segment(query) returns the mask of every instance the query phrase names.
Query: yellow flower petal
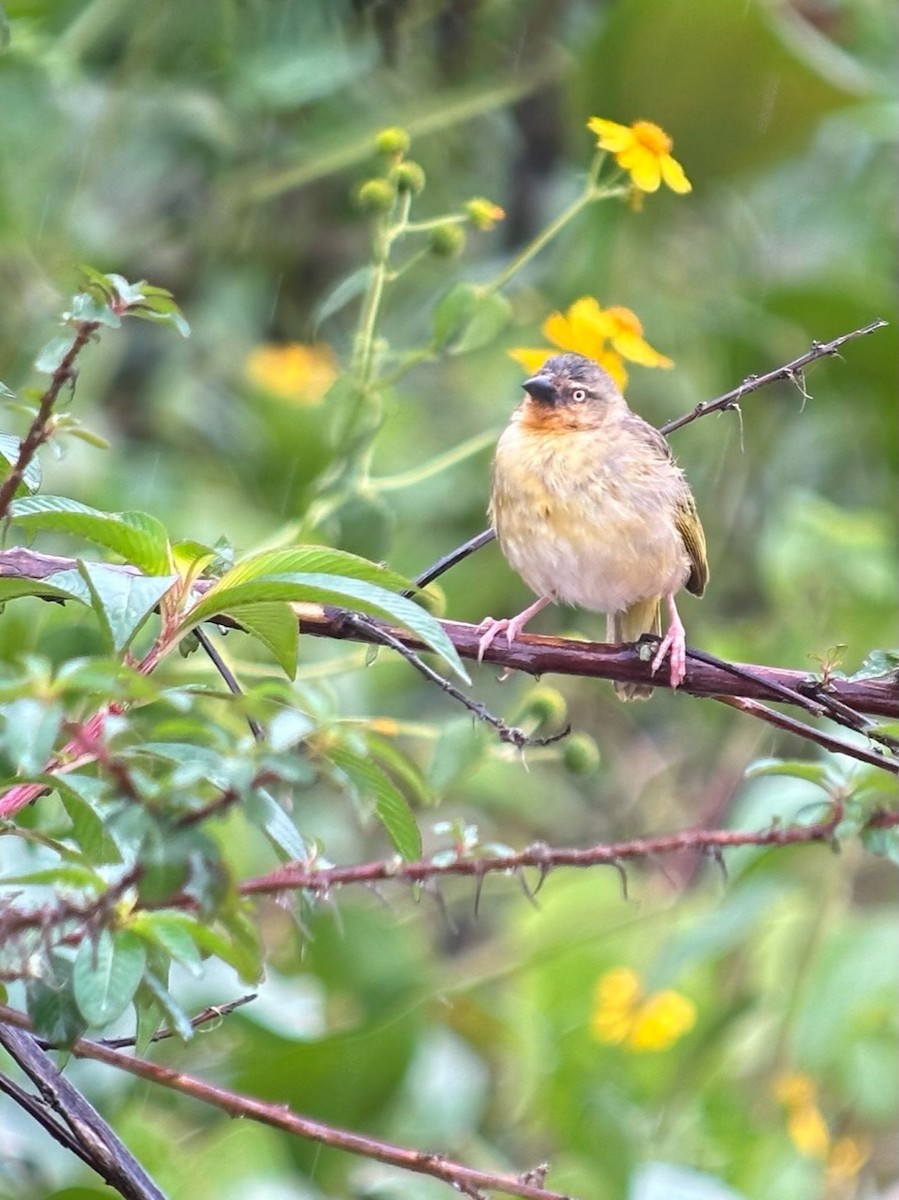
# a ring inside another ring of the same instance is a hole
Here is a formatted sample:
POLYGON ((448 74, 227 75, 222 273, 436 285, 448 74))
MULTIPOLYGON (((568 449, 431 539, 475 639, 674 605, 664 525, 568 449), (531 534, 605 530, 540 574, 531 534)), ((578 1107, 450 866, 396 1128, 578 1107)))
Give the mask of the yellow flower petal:
POLYGON ((621 1012, 614 1010, 597 1010, 591 1020, 591 1032, 594 1040, 615 1044, 625 1041, 631 1032, 634 1018, 629 1012, 621 1012))
POLYGON ((595 990, 596 1002, 601 1007, 626 1007, 634 1004, 639 997, 641 991, 639 977, 632 969, 625 967, 618 967, 605 972, 597 982, 595 990))
POLYGON ((775 1082, 773 1088, 774 1094, 781 1104, 788 1108, 801 1107, 815 1104, 817 1094, 814 1082, 806 1075, 796 1072, 782 1074, 775 1082))
POLYGON ((244 367, 246 377, 251 384, 279 399, 302 404, 319 404, 338 373, 332 350, 324 344, 310 345, 288 343, 283 345, 259 345, 248 355, 244 367))
POLYGON ((635 186, 646 193, 652 193, 658 190, 661 180, 661 171, 658 157, 641 145, 636 143, 632 147, 616 156, 617 161, 622 168, 628 171, 635 186))
POLYGON ((596 356, 598 363, 609 373, 619 390, 623 393, 628 380, 628 373, 620 356, 614 350, 606 349, 596 356))
POLYGON ((673 191, 680 194, 686 194, 692 192, 692 185, 686 176, 681 164, 669 154, 662 157, 660 161, 661 176, 665 184, 673 191))
POLYGON ((672 360, 658 352, 641 337, 633 333, 625 332, 615 336, 612 340, 613 347, 622 357, 640 365, 651 367, 671 368, 674 364, 672 360))
POLYGON ((521 365, 529 376, 536 374, 547 359, 552 356, 555 351, 551 348, 536 349, 524 348, 514 348, 507 351, 508 355, 521 365))
POLYGON ((634 139, 650 153, 657 158, 670 153, 672 146, 672 141, 669 135, 657 125, 648 121, 640 120, 633 123, 631 129, 634 139))
POLYGON ((695 1005, 686 997, 672 990, 666 990, 650 996, 641 1008, 629 1040, 635 1050, 641 1051, 666 1049, 692 1028, 696 1019, 695 1005))
POLYGON ((597 136, 599 148, 616 154, 630 145, 634 142, 634 135, 630 127, 597 117, 593 117, 588 122, 587 128, 597 136))
POLYGON ((791 1112, 787 1121, 787 1130, 790 1138, 796 1148, 801 1154, 811 1157, 825 1158, 829 1147, 830 1137, 827 1126, 820 1112, 815 1105, 804 1105, 791 1112))
POLYGON ((843 1136, 836 1140, 833 1145, 827 1160, 827 1177, 836 1183, 855 1179, 870 1156, 871 1148, 867 1142, 851 1136, 843 1136))

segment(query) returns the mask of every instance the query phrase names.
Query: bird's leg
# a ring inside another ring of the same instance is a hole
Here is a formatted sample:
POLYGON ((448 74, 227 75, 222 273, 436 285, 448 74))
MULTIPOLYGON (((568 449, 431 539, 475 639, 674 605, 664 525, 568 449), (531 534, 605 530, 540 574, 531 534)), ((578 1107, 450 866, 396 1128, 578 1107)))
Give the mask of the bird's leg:
POLYGON ((546 606, 553 602, 552 596, 545 596, 540 598, 516 616, 510 619, 495 619, 491 617, 485 618, 477 627, 477 631, 482 634, 479 642, 477 660, 481 662, 486 651, 500 632, 505 631, 507 641, 510 646, 527 623, 546 606))
POLYGON ((686 653, 685 630, 676 608, 674 594, 666 597, 670 618, 669 627, 656 652, 651 665, 653 675, 662 664, 666 656, 670 655, 670 683, 672 688, 677 688, 686 675, 686 653))

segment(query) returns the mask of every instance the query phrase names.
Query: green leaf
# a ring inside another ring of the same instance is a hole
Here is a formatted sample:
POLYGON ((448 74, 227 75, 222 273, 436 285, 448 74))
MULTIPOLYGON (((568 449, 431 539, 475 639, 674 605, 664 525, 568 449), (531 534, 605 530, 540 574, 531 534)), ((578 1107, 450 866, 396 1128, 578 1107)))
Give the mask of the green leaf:
POLYGON ((27 529, 46 529, 73 534, 113 551, 148 575, 162 575, 170 569, 167 533, 161 523, 150 515, 140 512, 107 513, 62 496, 37 496, 19 499, 10 506, 10 520, 27 529))
POLYGON ((422 608, 404 597, 362 580, 318 573, 294 573, 260 578, 252 582, 226 587, 220 586, 228 576, 207 593, 187 615, 180 628, 181 633, 219 613, 235 613, 238 617, 242 606, 259 602, 279 600, 345 607, 350 606, 406 627, 446 661, 463 680, 470 682, 456 650, 442 626, 422 608))
POLYGON ((44 374, 53 375, 59 367, 73 346, 74 335, 58 335, 46 343, 39 352, 33 365, 37 371, 44 374))
POLYGON ((3 876, 1 881, 5 885, 19 885, 65 887, 98 891, 105 890, 106 884, 102 877, 91 868, 80 864, 70 862, 28 873, 11 876, 3 876))
POLYGON ((69 599, 76 598, 89 606, 90 602, 89 596, 83 594, 86 590, 76 571, 56 573, 65 577, 73 575, 80 580, 82 594, 74 598, 66 586, 60 586, 54 582, 55 576, 49 576, 45 579, 37 580, 24 578, 0 577, 0 603, 17 598, 32 596, 47 598, 69 599))
POLYGON ((328 758, 361 794, 371 796, 374 802, 374 811, 394 847, 404 859, 413 860, 421 856, 421 835, 406 799, 396 786, 378 766, 343 745, 334 745, 328 749, 328 758))
MULTIPOLYGON (((42 476, 39 459, 35 456, 25 468, 22 478, 22 484, 29 493, 33 493, 39 490, 42 476)), ((7 434, 0 434, 0 455, 12 466, 17 463, 22 441, 18 438, 7 434)))
POLYGON ((271 652, 289 679, 294 679, 296 674, 299 634, 297 618, 288 604, 277 602, 263 602, 242 607, 240 611, 239 623, 246 632, 264 644, 271 652))
POLYGON ((313 330, 317 332, 319 327, 327 320, 364 292, 371 278, 372 268, 367 265, 358 269, 341 281, 326 295, 314 309, 312 321, 313 330))
POLYGON ((119 930, 114 933, 102 928, 95 942, 87 937, 83 939, 76 956, 73 971, 74 996, 79 1009, 89 1025, 96 1027, 105 1026, 118 1017, 130 1003, 143 975, 146 963, 146 950, 140 938, 127 930, 119 930))
POLYGON ((52 952, 49 961, 49 974, 38 978, 27 979, 25 983, 27 1011, 37 1034, 46 1038, 58 1046, 69 1046, 83 1034, 87 1026, 75 1002, 71 985, 73 968, 71 959, 60 952, 52 952))
POLYGON ((187 914, 175 913, 139 912, 131 918, 128 925, 129 930, 163 949, 172 959, 181 963, 195 976, 200 976, 202 969, 202 960, 197 947, 196 936, 197 920, 187 914))
POLYGON ((455 355, 471 352, 491 343, 512 319, 512 307, 510 301, 501 293, 477 289, 473 307, 465 322, 460 336, 449 345, 448 352, 455 355))
POLYGON ((171 1029, 185 1042, 189 1041, 193 1036, 193 1029, 187 1015, 164 985, 152 971, 147 971, 143 979, 144 986, 165 1016, 171 1029))
POLYGON ((475 285, 463 281, 453 286, 447 294, 439 301, 434 310, 432 322, 432 335, 436 347, 441 347, 460 332, 465 323, 470 320, 477 304, 478 290, 475 285))
POLYGON ((45 703, 31 697, 22 697, 0 706, 2 721, 0 728, 0 747, 16 774, 30 775, 42 771, 53 749, 64 717, 62 707, 55 703, 45 703))
POLYGON ((385 567, 354 554, 322 546, 298 546, 263 552, 244 559, 224 574, 206 594, 207 598, 219 588, 223 589, 264 577, 301 572, 313 572, 330 574, 367 581, 388 589, 403 591, 411 589, 414 585, 407 578, 385 567))
POLYGON ((396 746, 386 738, 366 731, 366 739, 368 747, 373 756, 400 782, 406 792, 421 806, 430 807, 436 803, 436 797, 416 765, 398 750, 396 746))
POLYGON ((787 776, 805 780, 826 789, 832 780, 832 774, 826 764, 799 760, 764 759, 750 765, 745 773, 747 779, 765 776, 787 776))
POLYGON ((134 575, 105 564, 79 561, 79 570, 89 587, 93 607, 100 618, 112 648, 117 653, 121 653, 128 645, 158 604, 162 597, 180 578, 176 574, 161 576, 134 575))
POLYGON ((275 847, 289 860, 305 861, 310 855, 309 849, 287 812, 268 791, 262 788, 256 788, 246 798, 243 805, 244 814, 248 820, 262 829, 275 847))
POLYGON ((899 649, 875 649, 868 654, 859 670, 848 678, 853 682, 894 677, 899 673, 899 649))
POLYGON ((58 792, 64 808, 72 824, 70 838, 75 841, 89 862, 98 864, 114 864, 122 861, 122 855, 119 845, 109 831, 105 817, 98 803, 99 796, 105 791, 105 784, 90 776, 76 777, 73 772, 63 776, 53 777, 52 784, 58 792))

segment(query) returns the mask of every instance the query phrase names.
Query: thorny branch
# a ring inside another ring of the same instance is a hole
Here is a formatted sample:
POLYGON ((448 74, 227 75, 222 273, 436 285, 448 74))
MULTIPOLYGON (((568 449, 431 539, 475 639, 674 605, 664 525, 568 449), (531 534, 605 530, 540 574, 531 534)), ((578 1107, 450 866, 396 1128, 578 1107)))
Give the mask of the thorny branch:
MULTIPOLYGON (((249 1118, 305 1139, 439 1180, 470 1196, 482 1197, 489 1191, 519 1197, 523 1200, 571 1200, 564 1195, 533 1182, 533 1173, 514 1176, 475 1169, 435 1153, 413 1149, 351 1132, 296 1114, 282 1104, 270 1104, 207 1083, 200 1079, 86 1039, 78 1039, 71 1048, 73 1056, 94 1060, 125 1071, 137 1077, 194 1098, 219 1109, 236 1118, 249 1118)), ((27 1016, 0 1004, 0 1031, 11 1035, 18 1029, 30 1029, 27 1016)), ((157 1192, 146 1192, 147 1196, 160 1196, 157 1192)))

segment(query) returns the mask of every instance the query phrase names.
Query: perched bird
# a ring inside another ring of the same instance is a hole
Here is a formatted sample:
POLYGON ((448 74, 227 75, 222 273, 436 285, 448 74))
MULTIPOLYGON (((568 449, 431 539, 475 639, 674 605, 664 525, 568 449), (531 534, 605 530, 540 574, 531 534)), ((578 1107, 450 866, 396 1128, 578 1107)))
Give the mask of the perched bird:
MULTIPOLYGON (((479 658, 502 630, 510 644, 534 615, 553 601, 607 613, 607 641, 631 643, 647 633, 661 635, 660 600, 666 600, 671 622, 652 660, 653 674, 670 655, 670 683, 674 689, 684 680, 686 665, 685 632, 675 604, 675 594, 683 587, 700 597, 708 579, 705 538, 690 489, 663 436, 630 409, 609 374, 592 359, 568 352, 548 358, 537 374, 522 384, 526 395, 499 440, 493 465, 490 516, 506 560, 540 598, 512 619, 487 618, 480 624, 479 658)), ((652 692, 651 686, 615 682, 615 691, 623 699, 647 698, 652 692)))

